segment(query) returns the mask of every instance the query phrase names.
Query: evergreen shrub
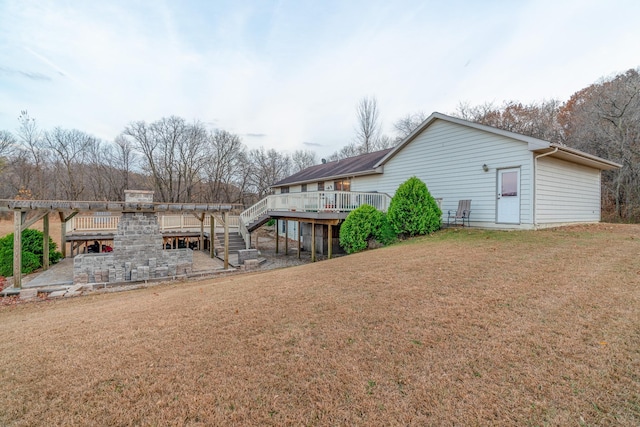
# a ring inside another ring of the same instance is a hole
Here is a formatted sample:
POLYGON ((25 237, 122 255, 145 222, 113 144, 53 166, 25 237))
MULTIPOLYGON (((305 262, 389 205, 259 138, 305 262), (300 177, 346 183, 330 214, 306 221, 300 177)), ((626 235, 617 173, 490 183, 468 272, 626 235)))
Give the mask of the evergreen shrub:
POLYGON ((396 233, 407 237, 428 234, 438 230, 441 226, 441 217, 442 213, 435 200, 431 195, 424 182, 414 176, 410 178, 399 186, 395 194, 390 203, 387 216, 390 223, 396 233))
POLYGON ((390 225, 387 219, 386 214, 376 209, 372 206, 364 204, 350 212, 340 229, 340 244, 348 254, 364 250, 370 245, 376 243, 384 245, 390 244, 396 239, 396 235, 390 225))
MULTIPOLYGON (((22 232, 22 253, 21 255, 22 273, 27 274, 39 268, 43 265, 43 232, 31 229, 27 229, 22 232)), ((14 234, 12 233, 0 239, 0 276, 13 276, 13 246, 14 234)), ((62 258, 62 254, 56 250, 57 246, 50 237, 49 240, 49 260, 51 264, 58 262, 62 258)))

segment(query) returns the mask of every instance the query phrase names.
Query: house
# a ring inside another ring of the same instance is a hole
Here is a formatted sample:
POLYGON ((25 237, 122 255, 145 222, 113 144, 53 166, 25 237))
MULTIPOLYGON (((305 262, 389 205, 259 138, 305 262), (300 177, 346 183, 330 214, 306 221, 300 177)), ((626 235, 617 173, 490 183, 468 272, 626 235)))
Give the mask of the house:
POLYGON ((505 229, 531 229, 577 223, 600 222, 601 202, 601 171, 620 168, 619 164, 558 144, 437 113, 430 116, 395 148, 314 166, 290 176, 273 185, 274 193, 241 215, 249 232, 265 218, 283 219, 286 228, 293 220, 304 240, 304 248, 325 253, 336 249, 339 225, 349 211, 363 203, 369 203, 384 211, 398 186, 413 175, 425 182, 433 197, 440 203, 445 224, 448 210, 456 210, 459 200, 472 199, 470 225, 475 227, 505 229))

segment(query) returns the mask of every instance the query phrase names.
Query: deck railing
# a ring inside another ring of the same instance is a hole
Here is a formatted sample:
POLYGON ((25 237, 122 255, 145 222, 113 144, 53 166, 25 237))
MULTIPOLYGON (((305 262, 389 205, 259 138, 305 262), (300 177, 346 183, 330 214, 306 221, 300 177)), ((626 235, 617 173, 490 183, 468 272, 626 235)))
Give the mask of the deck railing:
POLYGON ((267 196, 240 214, 240 232, 247 242, 247 235, 246 226, 271 211, 308 212, 329 212, 333 213, 344 212, 349 212, 364 204, 370 205, 383 212, 387 211, 391 198, 385 193, 352 192, 338 191, 324 191, 318 192, 289 193, 267 196))
POLYGON ((381 211, 386 212, 389 206, 390 198, 386 193, 376 193, 334 191, 291 193, 267 196, 267 211, 290 211, 313 212, 349 212, 364 204, 370 205, 381 211))
MULTIPOLYGON (((111 231, 117 230, 118 224, 121 216, 117 214, 112 215, 108 212, 98 212, 94 215, 77 215, 72 218, 67 228, 68 232, 88 232, 111 231)), ((178 230, 189 230, 200 231, 200 221, 192 215, 158 215, 158 222, 161 231, 178 230)), ((229 215, 229 227, 236 230, 239 226, 239 219, 237 215, 229 215)), ((204 227, 207 232, 210 228, 210 215, 205 215, 204 220, 204 227)), ((216 228, 223 226, 221 224, 216 223, 216 228)))

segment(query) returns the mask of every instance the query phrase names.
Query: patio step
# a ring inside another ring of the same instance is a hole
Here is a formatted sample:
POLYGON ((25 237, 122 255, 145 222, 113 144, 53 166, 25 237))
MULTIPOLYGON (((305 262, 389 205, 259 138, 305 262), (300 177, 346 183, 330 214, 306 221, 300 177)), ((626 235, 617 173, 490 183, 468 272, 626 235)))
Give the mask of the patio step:
MULTIPOLYGON (((238 250, 245 249, 246 245, 241 235, 234 233, 229 233, 229 253, 236 254, 238 250)), ((224 233, 216 233, 216 238, 220 245, 220 246, 224 247, 224 233)))

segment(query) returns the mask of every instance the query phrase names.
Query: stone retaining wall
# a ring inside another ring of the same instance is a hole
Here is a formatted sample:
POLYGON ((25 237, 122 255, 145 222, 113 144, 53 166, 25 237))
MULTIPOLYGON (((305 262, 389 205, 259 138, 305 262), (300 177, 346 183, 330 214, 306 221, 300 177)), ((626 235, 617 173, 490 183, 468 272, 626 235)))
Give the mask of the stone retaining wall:
POLYGON ((191 249, 162 250, 159 258, 150 258, 143 263, 135 262, 118 262, 114 253, 96 254, 85 254, 77 255, 74 259, 74 283, 101 283, 135 281, 141 281, 162 278, 169 278, 192 273, 193 253, 191 249))

